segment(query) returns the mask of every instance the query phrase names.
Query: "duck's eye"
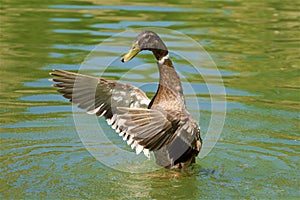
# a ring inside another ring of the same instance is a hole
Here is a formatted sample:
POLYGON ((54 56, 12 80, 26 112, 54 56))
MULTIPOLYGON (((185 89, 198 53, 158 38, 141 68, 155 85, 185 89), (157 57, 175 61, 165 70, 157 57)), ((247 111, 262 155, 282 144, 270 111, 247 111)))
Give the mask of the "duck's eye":
POLYGON ((136 43, 134 43, 131 48, 133 50, 137 50, 138 48, 138 44, 136 43))

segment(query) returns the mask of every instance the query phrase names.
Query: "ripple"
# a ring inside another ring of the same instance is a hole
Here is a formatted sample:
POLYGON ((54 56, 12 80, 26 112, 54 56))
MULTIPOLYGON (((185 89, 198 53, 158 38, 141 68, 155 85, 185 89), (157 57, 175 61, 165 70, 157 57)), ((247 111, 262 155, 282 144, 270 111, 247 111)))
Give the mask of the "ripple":
POLYGON ((50 18, 49 21, 54 22, 79 22, 82 20, 79 18, 50 18))
POLYGON ((118 23, 105 23, 95 24, 91 26, 92 28, 111 29, 115 29, 119 30, 121 29, 125 29, 129 27, 137 26, 152 27, 168 27, 170 26, 183 24, 182 22, 174 21, 122 21, 118 23))
POLYGON ((33 95, 21 97, 20 100, 23 101, 40 102, 57 101, 65 101, 65 98, 60 95, 48 94, 41 94, 39 95, 33 95))
POLYGON ((83 5, 52 5, 48 7, 50 8, 57 9, 72 9, 79 10, 83 9, 92 10, 117 10, 134 11, 138 11, 165 12, 189 12, 194 10, 192 9, 186 9, 173 7, 169 7, 151 6, 105 6, 95 5, 91 6, 83 5))

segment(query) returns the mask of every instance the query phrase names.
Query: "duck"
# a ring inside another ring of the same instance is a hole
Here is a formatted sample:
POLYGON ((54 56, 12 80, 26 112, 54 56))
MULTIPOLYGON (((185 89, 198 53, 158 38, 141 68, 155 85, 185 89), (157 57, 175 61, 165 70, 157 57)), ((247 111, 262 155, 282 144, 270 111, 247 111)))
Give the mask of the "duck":
POLYGON ((89 114, 104 117, 107 122, 123 139, 139 155, 142 151, 150 160, 150 153, 152 151, 157 165, 167 169, 184 169, 195 163, 197 157, 202 147, 202 140, 200 134, 200 127, 197 122, 187 110, 181 82, 171 60, 168 49, 160 37, 153 31, 147 30, 141 32, 134 41, 129 51, 121 58, 121 62, 128 62, 142 51, 151 51, 156 59, 159 73, 159 81, 157 90, 152 99, 149 99, 144 91, 135 86, 107 79, 103 77, 94 77, 58 69, 54 69, 51 73, 53 84, 62 95, 78 107, 85 110, 89 114))

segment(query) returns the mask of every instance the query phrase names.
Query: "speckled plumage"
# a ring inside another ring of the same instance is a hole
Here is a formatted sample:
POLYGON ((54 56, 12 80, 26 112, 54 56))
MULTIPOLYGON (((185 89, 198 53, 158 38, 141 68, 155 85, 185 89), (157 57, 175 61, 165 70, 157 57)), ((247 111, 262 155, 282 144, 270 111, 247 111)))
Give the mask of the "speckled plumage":
POLYGON ((142 150, 146 156, 149 157, 149 151, 153 151, 157 164, 166 168, 185 168, 195 162, 195 158, 198 154, 202 145, 202 141, 200 135, 200 127, 186 109, 181 82, 174 68, 166 46, 156 33, 149 31, 144 31, 138 35, 130 51, 122 59, 123 63, 130 60, 141 51, 146 50, 152 51, 157 60, 160 76, 158 90, 151 101, 142 90, 130 85, 104 79, 92 77, 60 70, 55 70, 50 74, 56 77, 52 80, 59 83, 54 85, 63 96, 83 109, 87 110, 87 113, 105 117, 108 123, 131 147, 136 149, 138 155, 142 150))

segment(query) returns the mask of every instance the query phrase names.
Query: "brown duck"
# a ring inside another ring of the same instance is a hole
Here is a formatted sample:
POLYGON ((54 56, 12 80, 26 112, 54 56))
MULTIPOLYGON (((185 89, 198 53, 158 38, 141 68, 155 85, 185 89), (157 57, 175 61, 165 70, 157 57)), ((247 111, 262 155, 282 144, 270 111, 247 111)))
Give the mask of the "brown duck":
POLYGON ((130 50, 121 60, 123 63, 129 61, 141 51, 146 50, 152 51, 157 61, 160 75, 158 89, 152 100, 149 99, 143 91, 136 87, 123 83, 107 80, 102 77, 98 78, 56 69, 50 74, 54 76, 53 81, 58 83, 53 85, 58 88, 58 92, 82 109, 86 110, 88 114, 94 114, 98 116, 104 116, 108 123, 131 147, 136 149, 138 155, 142 150, 146 156, 150 157, 149 151, 153 151, 157 164, 166 168, 185 168, 195 161, 195 157, 198 155, 202 145, 202 141, 200 135, 200 128, 195 119, 190 115, 186 109, 182 86, 179 77, 174 68, 166 46, 157 34, 151 31, 144 31, 138 35, 130 50))

